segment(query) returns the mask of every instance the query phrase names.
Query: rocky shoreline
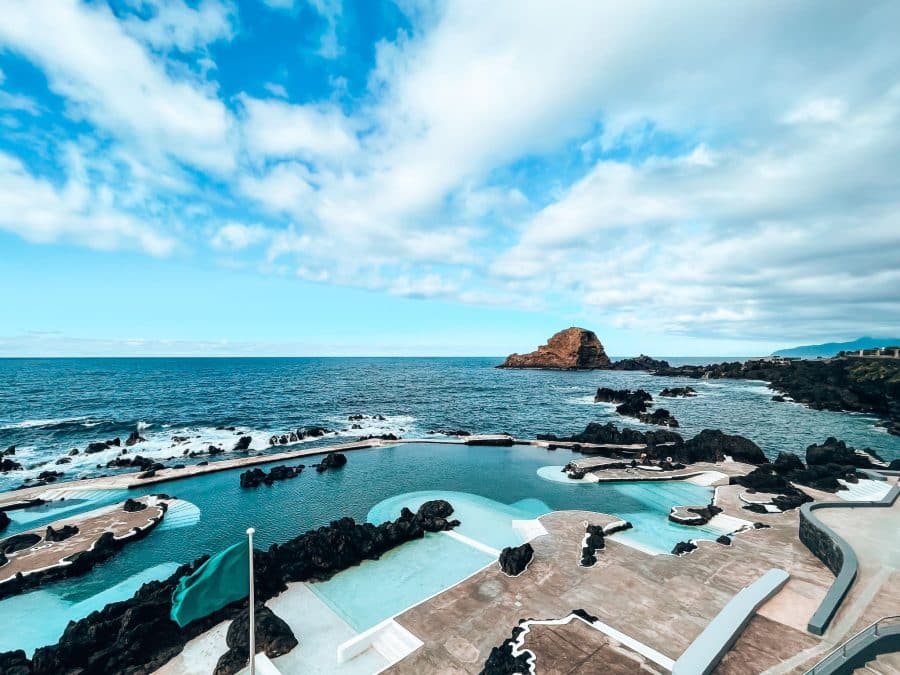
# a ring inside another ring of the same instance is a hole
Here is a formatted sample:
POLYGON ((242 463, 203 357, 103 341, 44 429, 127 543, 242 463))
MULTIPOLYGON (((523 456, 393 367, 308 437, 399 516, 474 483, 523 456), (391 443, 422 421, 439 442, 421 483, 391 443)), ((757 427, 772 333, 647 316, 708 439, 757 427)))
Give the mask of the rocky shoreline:
POLYGON ((813 409, 871 413, 882 418, 887 432, 900 436, 900 360, 842 357, 833 359, 788 361, 763 359, 699 366, 666 367, 654 369, 652 375, 671 377, 688 377, 694 379, 746 379, 767 381, 770 388, 780 393, 780 397, 772 399, 784 401, 784 395, 813 409))
MULTIPOLYGON (((246 598, 181 628, 169 618, 172 594, 180 578, 195 571, 209 556, 205 556, 189 564, 183 565, 166 580, 147 582, 128 600, 111 604, 81 620, 69 623, 58 644, 37 649, 30 660, 22 650, 0 653, 0 672, 21 675, 52 675, 63 673, 149 675, 180 653, 187 642, 227 619, 237 619, 247 608, 246 598)), ((460 522, 448 519, 454 510, 447 501, 437 500, 424 503, 415 514, 404 507, 399 518, 376 526, 369 523, 358 524, 350 518, 343 518, 280 544, 274 544, 267 551, 255 550, 256 600, 261 603, 285 590, 287 583, 325 579, 364 560, 375 559, 400 544, 423 537, 424 533, 453 529, 460 522)), ((257 644, 261 652, 267 645, 257 644)), ((220 674, 237 671, 225 669, 220 674)))

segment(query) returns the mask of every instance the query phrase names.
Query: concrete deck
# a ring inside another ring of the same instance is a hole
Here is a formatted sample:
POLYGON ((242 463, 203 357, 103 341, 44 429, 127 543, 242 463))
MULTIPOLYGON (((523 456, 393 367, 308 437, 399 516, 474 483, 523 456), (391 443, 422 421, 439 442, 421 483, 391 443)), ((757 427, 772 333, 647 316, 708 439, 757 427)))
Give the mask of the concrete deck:
MULTIPOLYGON (((602 525, 614 518, 587 512, 554 512, 540 518, 548 534, 532 541, 536 557, 526 572, 513 579, 491 566, 456 586, 398 616, 396 620, 425 643, 422 648, 386 671, 392 673, 450 672, 478 673, 492 647, 502 644, 521 618, 560 618, 581 607, 612 628, 675 660, 739 590, 773 567, 787 570, 792 576, 785 588, 762 608, 750 627, 756 631, 770 624, 777 627, 777 640, 738 641, 734 647, 748 672, 759 673, 780 663, 784 656, 816 646, 820 641, 805 632, 805 624, 834 579, 828 569, 806 549, 796 536, 799 516, 794 512, 759 516, 772 524, 771 528, 747 531, 734 537, 732 547, 703 541, 697 550, 682 557, 648 554, 609 538, 594 567, 582 568, 576 563, 586 520, 602 525)), ((731 516, 744 517, 735 485, 719 488, 719 504, 731 516)), ((578 663, 581 648, 574 646, 564 662, 578 663)), ((565 647, 563 640, 553 641, 555 653, 565 647)), ((594 673, 606 665, 593 663, 594 673)))
POLYGON ((62 567, 71 564, 63 560, 77 553, 91 549, 100 537, 107 532, 112 532, 117 539, 125 537, 136 529, 143 530, 154 526, 164 516, 164 509, 156 504, 156 498, 142 498, 136 501, 146 502, 152 499, 154 504, 141 511, 128 512, 124 511, 121 504, 58 520, 50 524, 57 531, 68 525, 77 526, 79 532, 62 541, 48 542, 43 539, 48 526, 44 526, 17 534, 16 536, 33 534, 41 537, 41 541, 28 548, 7 554, 8 562, 0 567, 0 583, 7 581, 20 573, 26 576, 36 571, 57 567, 62 567))

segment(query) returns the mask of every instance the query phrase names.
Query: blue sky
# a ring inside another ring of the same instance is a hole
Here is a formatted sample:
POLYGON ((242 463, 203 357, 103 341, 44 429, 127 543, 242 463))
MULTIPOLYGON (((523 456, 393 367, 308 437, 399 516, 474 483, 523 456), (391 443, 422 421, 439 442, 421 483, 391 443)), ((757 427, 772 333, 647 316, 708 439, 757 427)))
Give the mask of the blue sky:
POLYGON ((0 355, 133 354, 500 354, 531 349, 559 328, 574 324, 594 328, 612 354, 750 355, 793 344, 900 333, 900 57, 892 27, 900 24, 897 3, 737 3, 471 2, 308 0, 9 0, 0 32, 0 355))

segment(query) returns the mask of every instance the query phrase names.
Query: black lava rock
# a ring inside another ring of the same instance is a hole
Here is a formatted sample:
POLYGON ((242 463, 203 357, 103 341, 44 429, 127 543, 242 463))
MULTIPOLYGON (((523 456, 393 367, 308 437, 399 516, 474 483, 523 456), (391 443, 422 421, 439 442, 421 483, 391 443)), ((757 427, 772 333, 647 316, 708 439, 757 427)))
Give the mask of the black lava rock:
POLYGON ((320 473, 330 469, 341 468, 347 463, 347 457, 343 454, 338 452, 334 452, 326 455, 316 467, 316 471, 320 473))
POLYGON ((530 543, 525 543, 517 547, 507 547, 502 550, 499 559, 499 564, 503 572, 510 576, 517 576, 522 573, 533 558, 534 554, 534 550, 530 543))
POLYGON ((678 556, 681 556, 694 550, 697 548, 697 545, 691 541, 683 541, 677 543, 672 549, 671 553, 678 556))
POLYGON ((147 504, 144 502, 140 502, 130 498, 128 498, 125 502, 122 509, 126 512, 136 512, 144 510, 148 508, 147 504))
MULTIPOLYGON (((257 653, 263 652, 271 659, 287 653, 298 645, 298 641, 286 622, 261 603, 257 603, 255 609, 255 648, 257 653)), ((234 618, 227 631, 226 640, 229 650, 221 656, 214 671, 214 675, 233 675, 246 667, 249 659, 249 609, 244 609, 234 618)))
POLYGON ((716 540, 717 543, 730 546, 732 543, 732 541, 730 537, 726 535, 720 535, 716 540))
POLYGON ((589 524, 586 528, 587 537, 582 548, 580 565, 586 567, 591 567, 597 562, 596 551, 605 548, 605 537, 603 527, 589 524))
POLYGON ((45 533, 44 540, 50 542, 58 542, 63 541, 73 536, 79 532, 79 527, 72 525, 66 525, 56 531, 52 526, 48 526, 45 533))
POLYGON ((252 437, 248 436, 242 436, 234 446, 233 450, 238 451, 243 451, 248 450, 252 441, 252 437))

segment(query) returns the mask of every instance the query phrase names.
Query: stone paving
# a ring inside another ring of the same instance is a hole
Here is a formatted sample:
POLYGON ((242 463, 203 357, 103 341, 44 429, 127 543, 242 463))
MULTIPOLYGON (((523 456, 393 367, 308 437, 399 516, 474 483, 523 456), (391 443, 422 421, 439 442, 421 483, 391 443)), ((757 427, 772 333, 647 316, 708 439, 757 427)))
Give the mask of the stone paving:
MULTIPOLYGON (((584 569, 576 564, 585 521, 601 525, 612 521, 613 517, 580 511, 554 512, 540 518, 548 534, 532 541, 536 556, 528 570, 517 578, 509 578, 493 566, 397 617, 397 621, 425 642, 423 647, 387 671, 393 673, 478 673, 492 647, 502 644, 521 618, 558 619, 581 607, 612 628, 675 660, 735 594, 771 568, 785 569, 792 577, 782 591, 762 607, 751 632, 734 646, 738 656, 731 659, 732 672, 761 672, 778 664, 785 654, 793 654, 818 645, 818 639, 804 632, 806 623, 834 578, 797 538, 798 513, 758 515, 773 526, 735 535, 732 547, 702 540, 697 550, 685 556, 651 555, 609 538, 594 567, 584 569), (779 600, 784 593, 791 602, 779 600)), ((719 488, 720 504, 730 516, 747 517, 749 512, 740 509, 736 485, 719 488)), ((565 650, 565 640, 553 640, 554 654, 565 650)), ((573 648, 565 663, 578 661, 580 649, 573 648)), ((596 659, 611 652, 598 647, 596 659)), ((595 672, 602 672, 606 664, 594 663, 595 672)))

